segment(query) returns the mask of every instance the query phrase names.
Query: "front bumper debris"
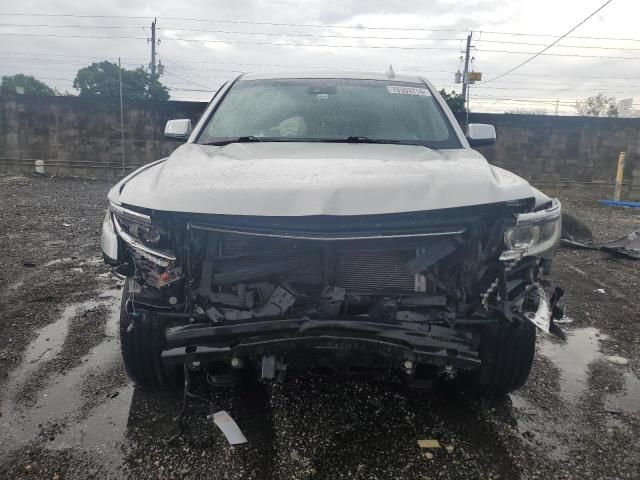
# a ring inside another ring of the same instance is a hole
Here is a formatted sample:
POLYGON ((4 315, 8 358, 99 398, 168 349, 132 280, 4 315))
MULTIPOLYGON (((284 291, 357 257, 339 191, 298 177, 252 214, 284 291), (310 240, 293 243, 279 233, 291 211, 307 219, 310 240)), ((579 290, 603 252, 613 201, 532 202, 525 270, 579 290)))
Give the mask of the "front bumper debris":
POLYGON ((162 357, 166 363, 203 362, 298 351, 327 350, 369 351, 401 362, 409 360, 415 363, 427 363, 444 366, 449 365, 466 369, 477 369, 480 365, 479 356, 471 334, 464 334, 443 326, 424 326, 408 324, 399 325, 378 322, 335 319, 321 320, 306 318, 295 318, 278 320, 261 320, 234 324, 214 325, 203 323, 168 328, 165 333, 166 341, 162 357))
POLYGON ((537 288, 537 293, 539 300, 537 311, 525 314, 526 318, 532 322, 536 327, 546 333, 549 333, 552 317, 552 309, 546 292, 543 287, 539 286, 537 288))

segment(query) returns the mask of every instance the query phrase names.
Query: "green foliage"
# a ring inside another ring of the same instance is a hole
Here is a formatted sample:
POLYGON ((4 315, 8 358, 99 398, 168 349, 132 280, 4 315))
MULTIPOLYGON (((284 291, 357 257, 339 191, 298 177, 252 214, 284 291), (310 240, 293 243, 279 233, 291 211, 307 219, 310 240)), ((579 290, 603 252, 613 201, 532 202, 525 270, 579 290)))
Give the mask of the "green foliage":
POLYGON ((462 94, 457 94, 452 89, 451 93, 447 93, 443 88, 440 93, 448 105, 452 112, 457 113, 462 113, 466 112, 465 103, 464 99, 462 94))
POLYGON ((25 95, 57 95, 56 91, 32 76, 21 74, 17 74, 12 76, 3 76, 0 88, 0 93, 9 95, 13 95, 17 94, 16 87, 23 87, 25 95))
POLYGON ((600 93, 598 95, 590 97, 581 102, 576 102, 575 108, 576 108, 578 115, 585 116, 599 117, 603 116, 610 117, 618 117, 619 114, 617 106, 617 102, 615 97, 606 97, 604 94, 600 93))
POLYGON ((124 99, 133 100, 144 100, 165 101, 169 99, 169 93, 168 88, 161 84, 157 75, 152 75, 140 67, 133 70, 121 69, 118 65, 108 61, 103 61, 81 69, 77 73, 73 87, 80 91, 80 96, 119 97, 119 71, 121 71, 122 79, 122 93, 124 99))

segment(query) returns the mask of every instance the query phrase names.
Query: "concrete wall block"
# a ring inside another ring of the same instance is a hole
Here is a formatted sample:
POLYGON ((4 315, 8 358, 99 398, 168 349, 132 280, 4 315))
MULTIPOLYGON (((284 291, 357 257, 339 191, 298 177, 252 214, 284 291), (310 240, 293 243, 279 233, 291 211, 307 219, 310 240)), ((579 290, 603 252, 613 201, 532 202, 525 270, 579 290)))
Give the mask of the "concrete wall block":
MULTIPOLYGON (((478 149, 492 164, 505 167, 529 180, 538 181, 547 188, 570 189, 585 195, 600 195, 602 187, 590 182, 606 182, 607 192, 614 177, 619 152, 630 148, 624 178, 630 183, 628 195, 638 195, 640 188, 640 119, 594 119, 582 117, 566 117, 484 114, 470 113, 469 121, 496 125, 497 145, 478 149), (566 180, 577 181, 580 186, 566 187, 566 180)), ((0 156, 15 158, 39 158, 55 160, 69 160, 69 164, 58 167, 58 175, 75 175, 102 178, 119 178, 121 174, 121 141, 120 108, 118 100, 80 97, 19 97, 0 96, 0 156), (93 162, 91 167, 81 161, 93 162)), ((124 109, 125 152, 127 165, 145 164, 168 155, 181 144, 163 139, 165 121, 176 118, 191 118, 194 124, 207 104, 198 102, 125 102, 124 109)), ((3 170, 15 167, 0 165, 3 170)), ((18 165, 15 169, 32 168, 18 165)))

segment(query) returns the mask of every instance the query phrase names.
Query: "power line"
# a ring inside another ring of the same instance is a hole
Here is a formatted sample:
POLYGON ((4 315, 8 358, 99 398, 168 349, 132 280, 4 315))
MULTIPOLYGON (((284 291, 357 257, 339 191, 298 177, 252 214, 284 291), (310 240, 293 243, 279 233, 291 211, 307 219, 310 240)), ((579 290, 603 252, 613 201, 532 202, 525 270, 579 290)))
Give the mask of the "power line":
POLYGON ((67 25, 45 24, 22 24, 0 23, 0 27, 32 27, 59 28, 75 28, 98 29, 144 29, 149 28, 143 25, 135 26, 116 26, 94 25, 67 25))
POLYGON ((207 85, 201 84, 185 78, 179 75, 175 74, 168 70, 165 65, 165 73, 166 73, 172 76, 180 79, 188 83, 205 88, 212 88, 207 85))
MULTIPOLYGON (((313 34, 277 32, 234 31, 211 29, 195 29, 166 26, 157 30, 202 33, 214 33, 236 35, 287 37, 320 38, 354 39, 361 40, 400 40, 405 41, 409 40, 426 41, 462 41, 464 38, 444 38, 381 36, 370 35, 364 36, 345 35, 313 34)), ((145 26, 83 25, 26 24, 0 23, 0 27, 76 28, 95 29, 149 29, 145 26)), ((608 50, 639 51, 640 48, 592 45, 557 45, 558 47, 567 48, 598 49, 608 50)), ((522 42, 479 38, 477 42, 534 46, 546 46, 542 43, 522 42)), ((604 37, 579 37, 567 37, 584 39, 636 41, 640 43, 640 39, 623 39, 604 37)), ((528 36, 548 36, 550 35, 522 34, 528 36)), ((504 33, 506 35, 517 35, 514 33, 504 33)))
MULTIPOLYGON (((339 70, 345 70, 345 67, 329 66, 319 66, 317 65, 309 66, 267 63, 214 62, 210 60, 180 60, 179 64, 207 64, 266 67, 270 67, 300 69, 315 69, 324 70, 328 69, 339 70)), ((579 75, 539 74, 522 74, 516 73, 512 76, 540 77, 549 78, 565 78, 619 80, 640 80, 640 77, 600 76, 579 75)), ((30 52, 0 51, 1 54, 52 57, 60 57, 90 59, 107 59, 111 57, 108 56, 91 56, 60 54, 53 54, 45 52, 30 52)), ((452 75, 455 73, 450 70, 422 70, 422 66, 414 65, 404 65, 400 64, 397 68, 403 69, 409 71, 418 71, 422 73, 443 73, 452 75)), ((355 70, 372 71, 379 70, 381 66, 368 66, 360 68, 354 67, 349 67, 348 70, 355 70)), ((121 57, 127 60, 146 61, 146 58, 138 57, 121 57)), ((484 72, 488 74, 492 74, 496 72, 484 72)), ((112 56, 113 59, 118 57, 112 56)))
POLYGON ((431 41, 461 41, 461 38, 439 38, 417 37, 399 37, 377 36, 331 35, 293 33, 279 32, 263 32, 241 31, 216 30, 196 29, 191 29, 163 27, 158 30, 193 32, 198 33, 210 33, 233 34, 241 35, 262 36, 297 37, 324 38, 354 39, 367 40, 375 39, 378 40, 408 40, 431 41))
MULTIPOLYGON (((562 48, 596 49, 612 50, 631 51, 640 51, 640 48, 620 47, 597 46, 593 45, 556 45, 557 47, 562 48)), ((493 40, 487 39, 476 39, 477 42, 481 42, 503 44, 515 45, 538 46, 544 46, 547 44, 541 43, 520 42, 512 41, 493 40)))
POLYGON ((596 86, 592 88, 574 88, 573 86, 556 84, 556 86, 561 88, 554 89, 547 86, 539 86, 533 85, 529 86, 507 87, 496 87, 490 86, 486 89, 497 90, 541 90, 557 92, 564 90, 575 92, 591 92, 598 91, 602 93, 607 92, 631 92, 640 90, 640 85, 614 85, 596 86), (610 90, 615 89, 617 90, 610 90))
MULTIPOLYGON (((489 99, 493 100, 514 101, 518 102, 539 103, 551 103, 555 104, 557 101, 557 99, 545 98, 536 98, 532 97, 528 98, 515 98, 509 97, 487 96, 474 96, 475 99, 489 99)), ((568 104, 577 100, 569 99, 565 99, 559 103, 564 104, 568 104)))
MULTIPOLYGON (((373 45, 348 45, 340 44, 336 45, 332 44, 302 44, 278 42, 257 42, 230 40, 220 40, 174 37, 167 37, 163 40, 175 41, 205 43, 237 44, 248 45, 267 45, 285 47, 310 48, 344 48, 367 49, 394 49, 415 51, 424 50, 459 50, 455 47, 409 46, 373 45)), ((127 39, 146 40, 147 37, 121 36, 107 36, 73 35, 17 33, 0 33, 0 36, 18 36, 41 37, 68 38, 107 39, 127 39)), ((513 68, 513 71, 539 55, 578 58, 600 58, 609 59, 640 60, 640 57, 629 57, 605 55, 593 55, 552 53, 548 54, 543 53, 547 48, 536 54, 530 59, 513 68)), ((481 52, 492 53, 517 54, 524 54, 528 55, 532 52, 488 49, 482 49, 481 52)), ((493 81, 511 72, 507 72, 486 82, 493 81)))
POLYGON ((11 32, 4 32, 0 34, 0 35, 5 36, 18 36, 41 37, 73 38, 101 39, 133 39, 146 40, 147 37, 121 36, 102 36, 84 35, 62 34, 41 34, 33 33, 11 32))
MULTIPOLYGON (((236 24, 258 25, 319 28, 337 28, 367 30, 387 30, 410 31, 429 31, 452 32, 464 32, 464 30, 439 28, 438 29, 418 28, 396 27, 375 27, 355 25, 331 25, 309 24, 284 23, 231 20, 174 17, 156 17, 161 19, 168 20, 221 23, 236 24)), ((117 18, 140 19, 148 19, 153 17, 151 16, 104 15, 54 14, 15 13, 0 13, 0 16, 20 16, 43 17, 60 17, 83 18, 117 18)))
POLYGON ((41 17, 60 17, 83 18, 117 18, 140 19, 146 19, 153 18, 150 16, 140 16, 118 15, 93 15, 71 14, 56 14, 34 13, 6 13, 0 13, 0 16, 18 16, 41 17))
MULTIPOLYGON (((62 65, 84 65, 85 61, 80 59, 97 60, 109 60, 109 57, 98 56, 94 57, 87 56, 30 52, 7 52, 0 51, 0 58, 4 58, 6 63, 41 63, 45 64, 54 63, 62 65), (47 57, 59 57, 77 59, 77 61, 63 61, 49 58, 39 59, 28 58, 34 56, 47 57), (2 54, 16 56, 12 57, 3 56, 2 54), (26 58, 17 56, 25 54, 26 58)), ((197 65, 225 65, 278 68, 325 70, 345 70, 345 67, 325 66, 309 66, 263 63, 218 62, 204 61, 182 60, 178 63, 172 60, 176 64, 173 68, 190 71, 208 71, 238 73, 246 72, 246 69, 242 70, 194 67, 187 67, 182 64, 197 65)), ((583 80, 597 79, 626 81, 631 80, 640 80, 640 77, 595 76, 581 75, 533 74, 514 74, 514 76, 520 76, 550 78, 577 78, 583 80)), ((421 70, 421 66, 399 65, 397 69, 403 69, 407 71, 415 71, 421 74, 439 74, 453 75, 454 72, 447 70, 421 70)), ((133 62, 124 62, 124 66, 137 67, 142 64, 134 62, 147 60, 140 57, 122 57, 133 62)), ((348 70, 374 71, 380 68, 369 66, 363 68, 349 67, 348 70)), ((536 82, 531 85, 545 85, 554 86, 567 84, 562 83, 536 82)), ((501 84, 515 84, 522 85, 522 81, 500 81, 501 84)), ((616 87, 623 86, 607 83, 601 83, 600 85, 616 87)), ((476 84, 475 88, 483 88, 483 84, 476 84)), ((430 75, 429 78, 433 79, 435 77, 430 75)), ((42 68, 51 68, 47 66, 42 68)))
POLYGON ((563 35, 537 53, 532 56, 514 67, 503 73, 485 82, 485 84, 503 77, 516 70, 533 60, 544 53, 583 24, 595 15, 614 0, 608 0, 592 13, 563 35))
MULTIPOLYGON (((27 52, 5 51, 0 51, 0 54, 20 55, 31 56, 56 57, 81 58, 97 59, 102 58, 108 58, 111 56, 94 56, 78 55, 60 54, 56 54, 45 52, 27 52)), ((138 57, 122 57, 123 59, 134 60, 141 60, 146 61, 146 58, 138 57)), ((112 58, 118 58, 113 56, 112 56, 112 58)))
MULTIPOLYGON (((478 33, 485 34, 515 36, 543 37, 550 37, 554 38, 559 35, 534 33, 512 32, 489 31, 483 30, 478 30, 478 33)), ((618 41, 627 41, 640 42, 639 38, 606 37, 586 36, 567 36, 564 38, 581 39, 599 40, 618 41)))
MULTIPOLYGON (((410 27, 378 27, 359 25, 304 24, 296 23, 287 23, 263 22, 222 19, 211 19, 176 17, 156 17, 165 20, 185 21, 211 23, 241 24, 244 25, 257 25, 310 28, 347 29, 366 31, 367 30, 411 31, 424 32, 446 32, 467 33, 468 29, 440 28, 410 27)), ((129 19, 143 19, 147 20, 153 18, 153 15, 142 16, 122 15, 92 15, 70 14, 20 13, 14 13, 6 12, 0 14, 0 16, 19 16, 65 18, 106 18, 129 19)), ((551 34, 497 31, 477 29, 478 33, 495 35, 516 36, 547 37, 555 38, 558 35, 551 34)), ((566 35, 567 38, 584 39, 640 42, 639 38, 604 37, 594 36, 570 36, 566 35)))

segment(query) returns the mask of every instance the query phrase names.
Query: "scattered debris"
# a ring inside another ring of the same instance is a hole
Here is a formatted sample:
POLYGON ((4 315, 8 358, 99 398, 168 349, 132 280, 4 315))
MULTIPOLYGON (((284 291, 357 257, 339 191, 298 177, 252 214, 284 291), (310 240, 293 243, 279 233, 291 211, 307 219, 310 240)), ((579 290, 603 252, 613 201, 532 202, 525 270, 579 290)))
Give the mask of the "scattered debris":
POLYGON ((115 391, 110 393, 107 395, 107 398, 112 399, 118 396, 119 395, 119 391, 115 391))
POLYGON ((441 446, 438 440, 436 439, 419 439, 418 442, 418 446, 421 448, 441 448, 441 446))
POLYGON ((561 319, 555 320, 555 323, 558 324, 569 324, 574 322, 574 319, 570 317, 567 316, 563 316, 561 319))
POLYGON ((561 240, 561 245, 583 249, 602 250, 616 255, 620 255, 634 259, 640 259, 640 228, 631 232, 626 236, 618 240, 600 244, 586 243, 563 237, 561 240))
POLYGON ((218 426, 225 436, 230 444, 233 445, 247 443, 247 440, 235 421, 225 410, 217 412, 213 416, 213 421, 218 426))
POLYGON ((626 358, 619 356, 613 355, 611 356, 607 356, 606 359, 611 363, 617 365, 621 365, 623 366, 628 364, 629 360, 626 358))
POLYGON ((610 252, 610 253, 623 255, 635 259, 640 259, 640 228, 628 234, 626 237, 619 240, 602 244, 601 249, 610 252))
POLYGON ((563 240, 567 240, 584 243, 587 242, 591 242, 593 238, 593 234, 587 225, 569 213, 563 212, 562 217, 562 228, 561 237, 563 240))

